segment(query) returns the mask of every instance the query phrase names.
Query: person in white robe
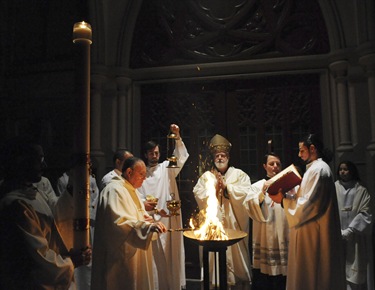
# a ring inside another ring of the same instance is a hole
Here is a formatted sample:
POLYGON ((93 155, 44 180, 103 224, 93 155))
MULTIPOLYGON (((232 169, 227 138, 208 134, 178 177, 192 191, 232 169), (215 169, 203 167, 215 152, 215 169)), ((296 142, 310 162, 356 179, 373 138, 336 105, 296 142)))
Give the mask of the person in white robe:
MULTIPOLYGON (((62 206, 59 204, 56 209, 56 217, 59 225, 63 230, 63 237, 65 241, 66 239, 68 245, 72 244, 73 240, 73 236, 71 234, 73 231, 72 223, 74 214, 74 201, 72 196, 73 190, 72 183, 73 185, 73 169, 63 173, 63 175, 58 178, 57 183, 57 188, 58 196, 64 200, 62 206)), ((89 212, 90 218, 90 242, 93 246, 93 238, 95 226, 96 213, 99 195, 99 189, 97 185, 95 177, 91 174, 89 175, 90 181, 90 186, 89 184, 90 192, 89 212)), ((61 203, 63 202, 61 201, 58 202, 61 203)))
MULTIPOLYGON (((67 198, 60 198, 60 196, 57 196, 54 190, 50 181, 47 177, 43 176, 42 176, 40 181, 38 182, 33 183, 33 185, 39 192, 43 198, 50 208, 52 212, 56 222, 57 222, 57 217, 56 217, 58 212, 66 210, 66 208, 64 204, 68 203, 69 207, 73 207, 73 201, 71 197, 69 198, 68 196, 67 201, 61 201, 67 198), (59 209, 60 207, 64 208, 60 211, 59 209)), ((3 182, 3 180, 0 180, 0 186, 3 182)))
MULTIPOLYGON (((73 223, 74 213, 74 200, 72 195, 73 191, 73 174, 74 162, 72 160, 71 169, 63 173, 63 175, 58 178, 57 183, 58 201, 55 207, 54 212, 59 230, 65 243, 69 249, 73 247, 74 233, 73 223)), ((96 212, 99 194, 99 190, 95 178, 90 172, 89 176, 90 182, 89 208, 90 222, 90 240, 91 249, 93 246, 93 240, 95 225, 96 212)), ((90 290, 92 265, 90 264, 76 268, 74 274, 77 287, 78 290, 90 290)))
POLYGON ((74 266, 63 243, 54 223, 52 212, 39 193, 33 188, 20 188, 7 193, 5 197, 0 200, 0 216, 2 220, 0 232, 2 236, 1 243, 1 260, 0 289, 41 289, 41 285, 47 289, 75 289, 73 285, 73 276, 74 266))
POLYGON ((166 227, 160 222, 156 222, 147 213, 141 200, 137 189, 141 186, 146 177, 146 167, 144 163, 141 159, 135 157, 131 157, 126 160, 124 164, 122 177, 115 176, 103 190, 100 195, 100 199, 97 211, 96 224, 94 239, 91 290, 153 290, 152 257, 152 247, 150 247, 151 241, 157 233, 166 233, 166 227))
MULTIPOLYGON (((207 207, 207 200, 209 196, 210 188, 207 187, 207 179, 215 179, 215 185, 218 202, 218 207, 217 216, 225 228, 229 229, 238 230, 247 233, 249 232, 249 217, 243 205, 246 198, 251 189, 251 182, 249 176, 241 170, 229 165, 231 144, 227 139, 220 135, 216 134, 211 140, 209 145, 214 161, 214 167, 209 171, 204 172, 193 189, 194 195, 200 210, 205 210, 207 207)), ((230 287, 238 287, 242 289, 250 289, 251 277, 250 257, 248 243, 248 236, 247 236, 228 248, 226 253, 227 257, 227 282, 230 287)), ((215 280, 214 275, 218 273, 213 266, 214 262, 213 255, 215 253, 210 253, 209 263, 210 275, 209 279, 212 285, 215 280)))
POLYGON ((45 165, 43 151, 41 147, 28 138, 18 137, 9 141, 1 151, 1 164, 4 171, 4 179, 0 187, 0 257, 1 261, 0 272, 0 289, 75 289, 73 277, 74 267, 86 264, 91 260, 91 250, 72 252, 68 252, 57 229, 52 211, 45 199, 33 184, 40 182, 45 165))
POLYGON ((350 161, 341 161, 337 170, 338 179, 335 183, 338 201, 341 225, 342 236, 345 242, 346 249, 345 253, 346 257, 346 277, 348 290, 366 290, 374 289, 373 275, 373 263, 372 232, 373 220, 374 202, 366 187, 360 184, 360 179, 356 165, 350 161))
POLYGON ((129 150, 125 149, 120 149, 115 152, 112 159, 114 168, 102 177, 101 183, 100 186, 100 190, 103 190, 106 185, 111 181, 113 177, 122 175, 122 168, 125 160, 130 157, 133 157, 133 155, 129 150))
POLYGON ((295 199, 284 198, 282 191, 275 195, 269 195, 276 202, 281 203, 284 208, 290 230, 287 279, 287 289, 302 289, 306 290, 327 289, 346 289, 343 242, 341 236, 337 199, 333 176, 330 168, 323 158, 328 161, 328 157, 321 141, 314 134, 310 134, 299 142, 299 157, 307 164, 306 169, 295 199))
POLYGON ((73 215, 74 201, 72 197, 68 192, 64 192, 59 195, 56 194, 49 179, 43 176, 39 182, 33 184, 38 190, 41 195, 49 206, 55 219, 56 224, 61 235, 65 245, 69 250, 73 248, 73 215))
POLYGON ((39 191, 46 202, 50 207, 53 213, 55 214, 55 210, 58 203, 59 198, 56 194, 49 179, 47 177, 43 176, 42 176, 40 181, 32 184, 39 190, 37 191, 39 191))
MULTIPOLYGON (((174 199, 180 201, 180 196, 176 179, 183 167, 189 155, 180 135, 180 130, 179 126, 171 123, 170 128, 171 133, 175 134, 175 146, 173 154, 177 159, 177 167, 169 168, 169 160, 159 163, 160 153, 159 145, 152 141, 146 143, 143 151, 145 159, 147 159, 147 177, 139 191, 147 209, 153 216, 156 220, 160 220, 169 229, 179 229, 183 227, 182 218, 181 214, 171 216, 167 207, 167 201, 174 199), (147 194, 157 199, 157 202, 147 201, 147 194)), ((185 266, 185 254, 183 236, 182 232, 174 231, 161 236, 152 243, 153 253, 154 290, 179 290, 186 287, 185 266), (166 273, 173 273, 173 275, 166 275, 166 273)))
POLYGON ((265 181, 274 176, 281 171, 281 162, 279 156, 271 152, 265 155, 263 166, 266 172, 266 178, 258 181, 252 185, 253 192, 251 192, 245 201, 245 207, 252 220, 252 253, 253 271, 252 290, 264 289, 271 290, 284 290, 286 287, 287 262, 289 235, 289 229, 284 210, 281 205, 274 202, 268 195, 264 187, 265 181), (261 210, 259 210, 259 201, 255 199, 254 194, 259 197, 261 210))

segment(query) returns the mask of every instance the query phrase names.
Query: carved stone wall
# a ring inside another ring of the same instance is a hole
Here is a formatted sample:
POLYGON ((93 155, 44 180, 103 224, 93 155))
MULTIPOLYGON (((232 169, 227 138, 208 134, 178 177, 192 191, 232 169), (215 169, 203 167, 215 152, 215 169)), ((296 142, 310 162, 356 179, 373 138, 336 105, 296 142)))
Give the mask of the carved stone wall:
POLYGON ((282 57, 294 55, 320 54, 329 52, 328 37, 319 5, 317 1, 305 0, 287 0, 283 1, 273 0, 258 1, 238 0, 231 0, 221 1, 207 0, 185 1, 162 0, 158 1, 144 1, 137 22, 135 30, 136 37, 132 45, 131 68, 193 63, 276 57, 282 57))

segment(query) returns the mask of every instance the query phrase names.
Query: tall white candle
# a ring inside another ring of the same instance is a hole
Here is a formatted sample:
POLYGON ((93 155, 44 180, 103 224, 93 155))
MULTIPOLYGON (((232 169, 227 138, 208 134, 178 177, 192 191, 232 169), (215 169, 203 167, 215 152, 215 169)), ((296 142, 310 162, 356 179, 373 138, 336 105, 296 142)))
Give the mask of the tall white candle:
POLYGON ((84 248, 90 245, 89 232, 89 210, 90 188, 89 164, 90 162, 90 47, 92 43, 92 33, 90 24, 83 21, 74 24, 73 29, 73 41, 76 46, 76 91, 77 95, 75 107, 75 132, 74 153, 77 158, 77 163, 74 168, 73 179, 74 215, 73 219, 74 225, 74 236, 73 247, 77 250, 84 248))

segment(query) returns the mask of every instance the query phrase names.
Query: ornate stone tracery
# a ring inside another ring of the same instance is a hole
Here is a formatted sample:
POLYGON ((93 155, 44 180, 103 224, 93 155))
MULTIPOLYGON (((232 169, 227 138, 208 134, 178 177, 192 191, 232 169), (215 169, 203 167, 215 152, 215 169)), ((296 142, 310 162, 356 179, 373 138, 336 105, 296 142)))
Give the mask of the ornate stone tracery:
POLYGON ((172 64, 184 64, 199 61, 207 62, 237 60, 253 58, 276 57, 292 55, 318 54, 328 52, 329 48, 320 10, 316 1, 294 0, 268 0, 264 1, 226 0, 219 1, 205 0, 177 1, 155 1, 154 5, 148 2, 144 5, 138 18, 137 33, 139 39, 133 45, 132 61, 131 65, 135 67, 154 66, 172 64), (147 18, 148 23, 144 24, 147 18))

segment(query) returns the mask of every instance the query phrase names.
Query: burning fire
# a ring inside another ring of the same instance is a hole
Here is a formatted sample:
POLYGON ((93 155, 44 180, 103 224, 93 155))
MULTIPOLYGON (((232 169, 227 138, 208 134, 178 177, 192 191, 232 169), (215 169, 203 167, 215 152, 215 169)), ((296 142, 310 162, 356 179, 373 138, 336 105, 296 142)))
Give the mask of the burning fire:
POLYGON ((190 227, 194 230, 194 234, 197 239, 202 240, 228 240, 228 237, 225 231, 222 223, 217 216, 219 205, 218 199, 217 199, 216 195, 215 180, 212 176, 208 176, 206 183, 206 187, 208 190, 207 208, 205 209, 204 220, 203 224, 199 225, 199 229, 195 229, 193 219, 190 219, 190 227))

